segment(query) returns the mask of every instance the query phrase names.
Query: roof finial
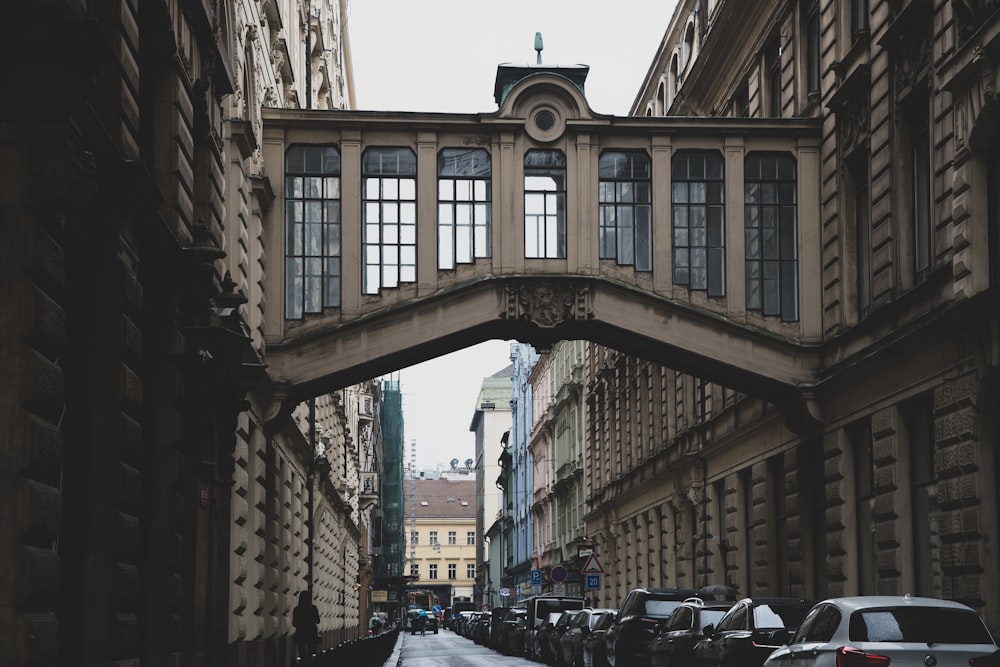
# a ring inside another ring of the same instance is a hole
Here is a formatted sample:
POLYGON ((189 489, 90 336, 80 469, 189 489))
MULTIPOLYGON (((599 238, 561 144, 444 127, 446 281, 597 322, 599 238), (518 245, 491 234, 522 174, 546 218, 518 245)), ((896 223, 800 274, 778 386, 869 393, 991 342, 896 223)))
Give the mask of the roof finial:
POLYGON ((534 40, 534 48, 537 54, 537 64, 542 64, 542 58, 541 53, 543 49, 543 43, 542 36, 541 32, 536 32, 534 40))

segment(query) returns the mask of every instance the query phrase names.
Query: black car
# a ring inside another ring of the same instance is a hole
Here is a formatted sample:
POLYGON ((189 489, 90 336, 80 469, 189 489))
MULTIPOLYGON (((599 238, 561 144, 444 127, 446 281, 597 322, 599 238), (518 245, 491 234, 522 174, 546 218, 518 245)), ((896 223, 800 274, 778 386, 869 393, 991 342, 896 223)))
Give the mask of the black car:
POLYGON ((517 626, 522 623, 527 613, 525 609, 520 607, 512 607, 507 610, 502 619, 499 625, 495 649, 506 655, 514 655, 521 650, 515 651, 512 645, 512 634, 514 634, 517 626))
POLYGON ((585 608, 578 611, 573 621, 562 635, 560 641, 562 664, 572 667, 583 667, 583 642, 590 634, 603 616, 614 613, 613 609, 602 609, 585 608))
POLYGON ((673 611, 686 599, 699 596, 699 591, 692 589, 636 588, 629 592, 619 608, 614 624, 606 631, 606 643, 607 659, 610 667, 648 667, 649 663, 648 647, 652 640, 657 625, 670 617, 673 611))
POLYGON ((699 667, 761 667, 771 652, 789 641, 797 628, 816 601, 796 598, 778 597, 744 598, 735 603, 716 626, 704 628, 705 638, 694 645, 695 664, 699 667))
POLYGON ((603 615, 586 638, 582 641, 583 667, 609 667, 606 652, 606 630, 612 626, 617 612, 613 609, 610 613, 603 615))
POLYGON ((541 623, 535 631, 529 634, 526 638, 526 643, 530 642, 530 649, 526 649, 528 659, 536 660, 548 664, 552 662, 551 649, 549 637, 562 612, 552 612, 541 623))
POLYGON ((509 608, 507 607, 496 607, 486 612, 486 618, 488 618, 488 633, 485 645, 494 650, 500 651, 500 637, 503 627, 503 621, 509 608))
POLYGON ((689 598, 676 608, 670 618, 660 624, 649 647, 651 667, 694 667, 695 663, 693 650, 696 643, 705 638, 704 631, 705 626, 716 626, 735 602, 728 601, 706 601, 699 598, 689 598))
POLYGON ((470 638, 477 644, 486 645, 489 639, 490 625, 492 616, 490 611, 485 611, 480 613, 474 621, 472 621, 470 631, 470 638))
POLYGON ((549 664, 555 667, 569 667, 563 660, 563 655, 560 641, 563 634, 569 627, 577 615, 581 610, 566 610, 562 612, 547 637, 549 646, 549 664))

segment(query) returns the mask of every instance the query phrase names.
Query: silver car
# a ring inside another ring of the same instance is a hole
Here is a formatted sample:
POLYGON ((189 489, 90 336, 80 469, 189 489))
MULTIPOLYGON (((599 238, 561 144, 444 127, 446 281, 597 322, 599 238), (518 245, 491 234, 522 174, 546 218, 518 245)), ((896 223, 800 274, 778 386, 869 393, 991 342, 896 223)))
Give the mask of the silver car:
POLYGON ((906 596, 863 596, 828 599, 816 604, 801 623, 789 643, 775 650, 764 663, 765 667, 875 667, 891 665, 895 667, 964 667, 995 664, 993 656, 999 649, 983 621, 972 608, 955 601, 906 596))

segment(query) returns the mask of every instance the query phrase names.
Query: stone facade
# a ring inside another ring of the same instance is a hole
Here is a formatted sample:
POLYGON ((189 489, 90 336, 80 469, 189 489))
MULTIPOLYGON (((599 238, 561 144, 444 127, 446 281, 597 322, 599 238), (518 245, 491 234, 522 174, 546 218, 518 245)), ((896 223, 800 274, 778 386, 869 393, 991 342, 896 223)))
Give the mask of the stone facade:
POLYGON ((804 271, 822 274, 822 381, 796 402, 764 401, 700 379, 599 348, 587 374, 591 447, 588 463, 588 526, 603 562, 617 563, 601 595, 612 604, 631 586, 736 585, 743 594, 819 597, 854 594, 914 594, 957 599, 978 609, 994 632, 1000 627, 998 532, 997 349, 996 283, 997 207, 991 191, 997 187, 995 53, 1000 27, 995 3, 929 1, 744 3, 681 1, 632 111, 637 115, 807 116, 822 119, 824 138, 817 157, 821 195, 820 257, 802 257, 804 271))
MULTIPOLYGON (((0 302, 5 389, 0 400, 0 423, 4 423, 0 543, 0 651, 4 664, 132 665, 137 664, 286 664, 291 659, 289 615, 305 579, 308 482, 315 482, 317 545, 360 539, 350 505, 337 506, 337 492, 315 468, 313 450, 296 423, 265 424, 271 392, 264 368, 261 220, 274 198, 259 151, 263 106, 347 106, 350 102, 349 51, 342 30, 346 2, 303 2, 284 0, 191 3, 180 0, 109 3, 56 1, 12 5, 4 18, 15 29, 4 43, 6 89, 17 92, 0 111, 3 296, 0 302)), ((329 580, 316 576, 317 599, 324 601, 324 631, 336 627, 327 608, 329 580)), ((347 572, 359 570, 356 545, 347 572)), ((357 608, 340 619, 356 625, 357 608)))

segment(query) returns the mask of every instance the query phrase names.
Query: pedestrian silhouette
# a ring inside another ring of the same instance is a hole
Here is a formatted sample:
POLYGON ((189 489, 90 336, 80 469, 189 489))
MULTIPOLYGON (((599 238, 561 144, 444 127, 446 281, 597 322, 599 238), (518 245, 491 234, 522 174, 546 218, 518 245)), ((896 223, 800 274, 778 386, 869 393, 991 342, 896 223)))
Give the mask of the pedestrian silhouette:
POLYGON ((298 657, 302 663, 310 663, 317 650, 318 642, 318 633, 319 615, 317 607, 312 603, 310 594, 307 590, 299 593, 298 605, 293 609, 292 624, 295 629, 294 636, 298 657))

